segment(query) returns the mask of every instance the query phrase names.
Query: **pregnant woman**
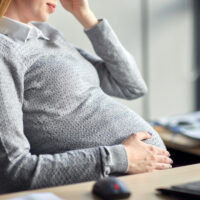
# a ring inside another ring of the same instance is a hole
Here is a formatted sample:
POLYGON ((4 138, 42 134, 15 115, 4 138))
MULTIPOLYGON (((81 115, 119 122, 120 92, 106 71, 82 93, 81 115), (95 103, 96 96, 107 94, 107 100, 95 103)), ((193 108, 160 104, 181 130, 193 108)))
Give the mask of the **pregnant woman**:
MULTIPOLYGON (((84 32, 91 42, 97 55, 95 56, 65 40, 61 32, 46 22, 50 14, 54 12, 57 4, 57 0, 0 0, 0 117, 0 186, 1 192, 8 192, 82 182, 96 179, 114 174, 133 174, 171 168, 172 161, 169 157, 169 154, 159 136, 152 127, 134 112, 127 107, 114 100, 111 96, 127 99, 135 99, 143 95, 148 90, 138 70, 133 57, 122 45, 106 19, 97 19, 89 7, 88 0, 61 0, 62 5, 66 11, 71 12, 74 16, 83 26, 84 32)), ((63 26, 70 28, 70 24, 66 24, 63 19, 63 26)))

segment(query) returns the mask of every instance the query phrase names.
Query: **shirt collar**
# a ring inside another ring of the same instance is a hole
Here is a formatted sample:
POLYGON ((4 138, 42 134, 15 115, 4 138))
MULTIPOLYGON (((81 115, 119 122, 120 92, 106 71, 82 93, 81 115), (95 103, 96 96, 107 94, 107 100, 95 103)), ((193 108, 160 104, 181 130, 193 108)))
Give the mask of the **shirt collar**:
POLYGON ((6 35, 16 41, 17 40, 24 41, 22 42, 27 42, 27 40, 33 39, 37 39, 42 38, 46 40, 49 40, 49 38, 44 35, 43 32, 31 23, 27 24, 17 21, 7 17, 3 16, 0 20, 0 33, 6 35))

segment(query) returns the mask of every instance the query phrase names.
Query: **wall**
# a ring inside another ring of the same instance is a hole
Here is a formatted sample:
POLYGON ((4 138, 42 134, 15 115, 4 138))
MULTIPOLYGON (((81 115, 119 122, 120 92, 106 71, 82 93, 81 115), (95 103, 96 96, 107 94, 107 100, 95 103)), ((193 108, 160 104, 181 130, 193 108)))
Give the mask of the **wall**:
POLYGON ((189 112, 193 110, 195 101, 194 98, 194 82, 192 81, 193 61, 193 23, 192 0, 149 0, 150 14, 149 18, 150 22, 150 46, 149 50, 150 56, 149 64, 150 72, 150 108, 151 118, 155 118, 163 116, 172 115, 189 112))

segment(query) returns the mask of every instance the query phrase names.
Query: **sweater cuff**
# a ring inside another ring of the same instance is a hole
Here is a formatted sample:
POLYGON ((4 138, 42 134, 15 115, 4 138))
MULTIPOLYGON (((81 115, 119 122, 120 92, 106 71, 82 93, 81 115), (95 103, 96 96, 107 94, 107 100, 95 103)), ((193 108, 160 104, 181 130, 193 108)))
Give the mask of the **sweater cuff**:
POLYGON ((84 32, 88 32, 88 31, 93 29, 101 23, 103 23, 101 22, 105 19, 98 19, 98 24, 96 24, 96 25, 92 27, 87 29, 85 28, 84 27, 84 32))
POLYGON ((102 165, 103 170, 103 174, 104 176, 108 176, 109 174, 118 173, 127 173, 128 169, 128 160, 126 151, 123 145, 121 144, 117 145, 111 146, 106 146, 100 147, 101 154, 103 166, 102 165))
POLYGON ((93 44, 94 45, 99 42, 100 42, 101 44, 102 40, 109 41, 112 37, 112 40, 114 36, 115 38, 115 42, 119 40, 118 39, 109 23, 107 19, 103 18, 102 19, 98 19, 99 23, 89 29, 84 29, 84 31, 85 33, 93 44))

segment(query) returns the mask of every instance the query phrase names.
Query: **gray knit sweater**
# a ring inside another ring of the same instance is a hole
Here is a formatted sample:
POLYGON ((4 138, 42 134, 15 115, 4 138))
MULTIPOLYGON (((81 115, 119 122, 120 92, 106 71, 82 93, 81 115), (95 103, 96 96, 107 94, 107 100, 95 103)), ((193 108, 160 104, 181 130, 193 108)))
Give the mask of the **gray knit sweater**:
POLYGON ((101 19, 97 25, 88 30, 83 30, 91 42, 97 55, 95 56, 65 40, 62 34, 52 26, 45 22, 35 22, 31 23, 44 35, 34 34, 25 26, 9 21, 10 26, 3 22, 0 37, 0 187, 2 192, 7 192, 67 184, 93 180, 116 173, 126 173, 128 165, 126 152, 121 142, 133 133, 141 131, 148 131, 153 133, 153 137, 145 142, 159 147, 166 148, 159 136, 152 127, 133 111, 127 107, 114 100, 111 96, 127 99, 135 99, 143 95, 148 90, 138 70, 133 57, 122 45, 106 19, 101 19), (15 27, 15 32, 11 27, 15 27))

